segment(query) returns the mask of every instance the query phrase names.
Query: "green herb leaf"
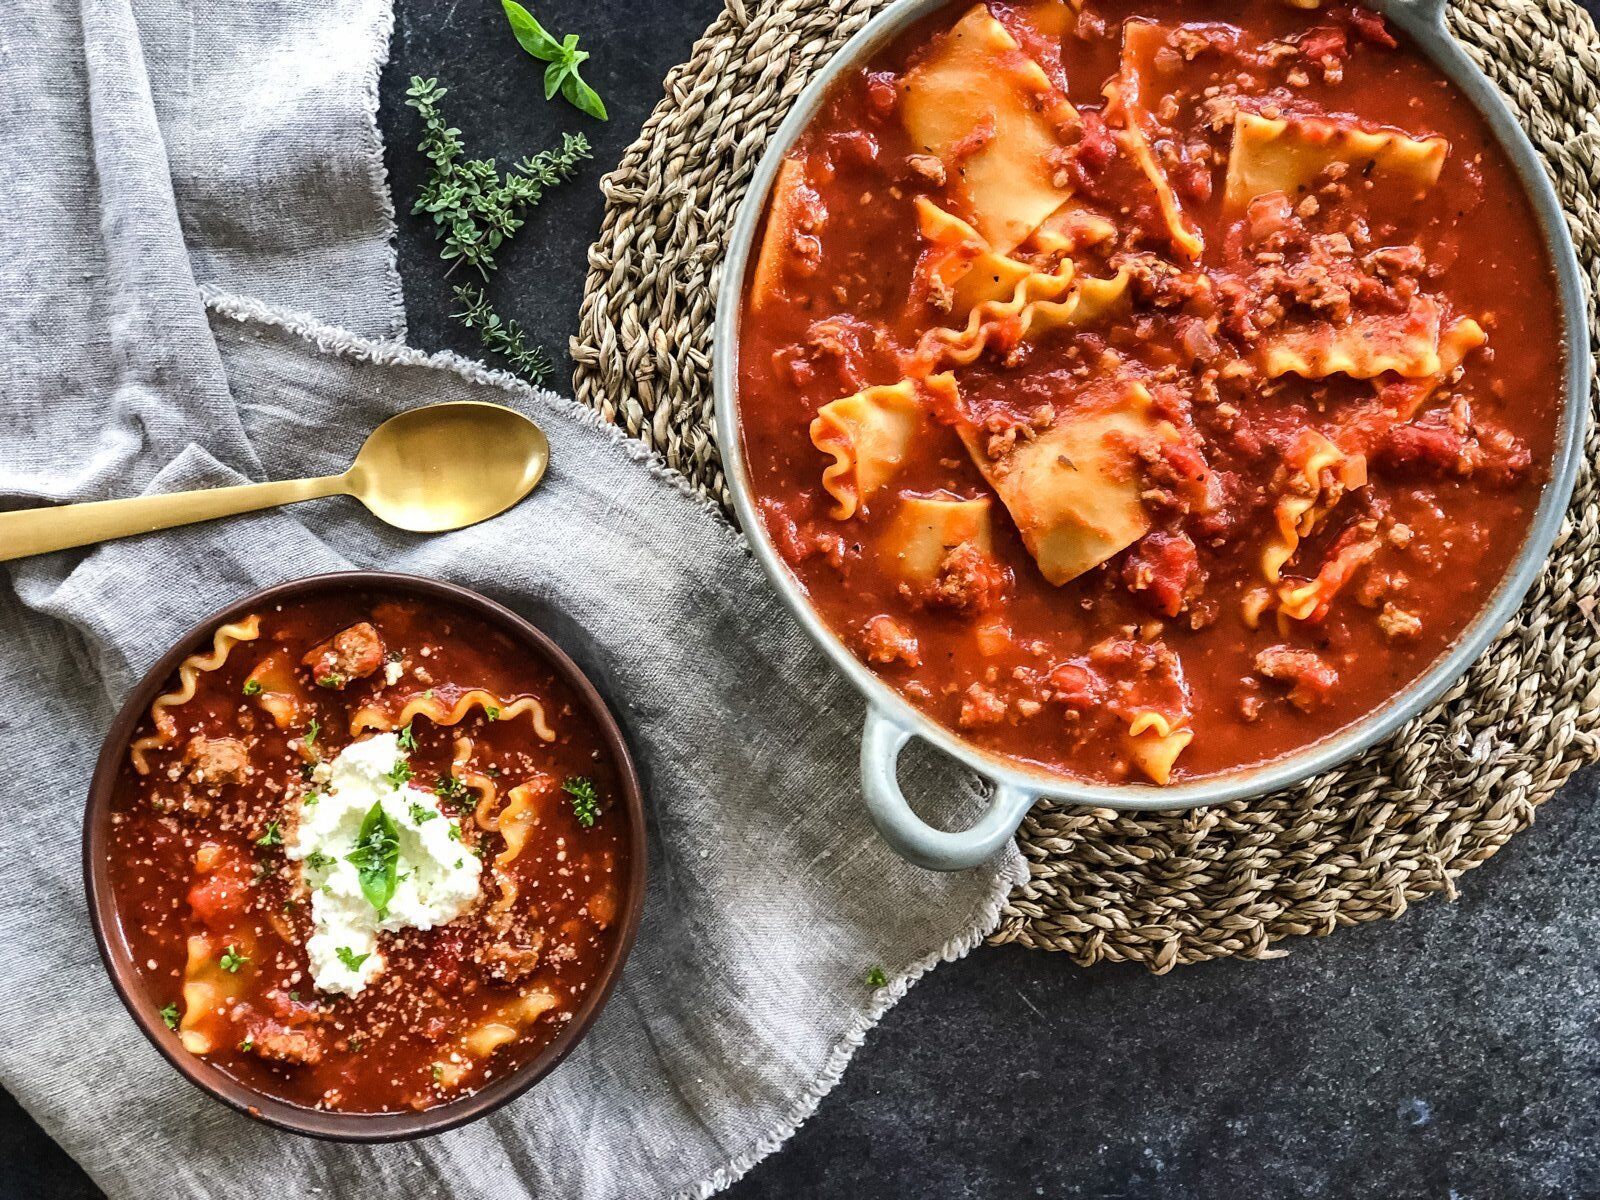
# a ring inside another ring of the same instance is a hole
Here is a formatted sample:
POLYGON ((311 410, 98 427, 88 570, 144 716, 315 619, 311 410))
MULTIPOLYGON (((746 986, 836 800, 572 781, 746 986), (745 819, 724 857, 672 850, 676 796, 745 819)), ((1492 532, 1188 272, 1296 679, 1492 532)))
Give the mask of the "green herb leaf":
POLYGON ((337 947, 336 954, 338 960, 348 969, 352 971, 358 971, 363 963, 370 957, 370 953, 357 955, 348 947, 337 947))
POLYGON ((462 842, 462 833, 460 825, 455 822, 451 822, 448 827, 448 834, 454 840, 458 842, 462 842))
POLYGON ((340 672, 330 672, 315 679, 318 686, 331 690, 336 690, 343 687, 346 682, 346 677, 340 672))
POLYGON ((587 114, 602 121, 609 119, 605 107, 597 94, 578 75, 578 67, 590 58, 589 52, 578 49, 578 34, 568 34, 558 42, 520 5, 511 0, 502 0, 507 19, 519 43, 530 55, 549 64, 544 75, 545 99, 550 100, 559 92, 567 101, 587 114))
POLYGON ((888 981, 884 970, 878 966, 873 966, 868 970, 866 978, 867 985, 875 990, 887 986, 888 981))
POLYGON ((590 157, 588 142, 580 135, 564 135, 562 147, 521 160, 510 173, 501 174, 494 159, 466 160, 459 130, 447 124, 439 103, 448 92, 434 80, 412 77, 407 104, 417 110, 424 126, 424 136, 418 147, 431 164, 426 181, 414 201, 412 213, 432 219, 436 237, 446 242, 440 257, 467 262, 486 280, 495 265, 494 252, 523 226, 522 213, 540 202, 546 189, 570 177, 580 162, 590 157))
POLYGON ((393 819, 384 811, 381 802, 375 802, 364 818, 358 834, 355 851, 347 856, 347 860, 357 866, 363 894, 378 913, 380 920, 385 916, 397 884, 397 866, 399 854, 399 831, 393 819))
POLYGON ((424 804, 413 802, 410 806, 410 815, 413 823, 419 825, 438 816, 438 811, 424 804))
POLYGON ((502 0, 502 5, 511 28, 518 42, 530 55, 545 61, 553 61, 562 55, 562 46, 544 30, 538 22, 524 7, 512 0, 502 0))
POLYGON ((579 76, 575 68, 567 74, 561 85, 561 93, 564 99, 584 113, 601 121, 608 121, 608 113, 604 104, 599 95, 579 76))
POLYGON ((175 1003, 169 1003, 160 1010, 160 1015, 164 1023, 169 1030, 176 1031, 179 1025, 180 1015, 175 1003))
POLYGON ((276 819, 270 821, 263 835, 255 840, 255 844, 259 847, 271 847, 281 845, 283 840, 280 828, 280 822, 276 819))
POLYGON ((487 720, 491 722, 498 721, 500 716, 500 711, 499 707, 492 705, 486 705, 484 710, 487 720))
POLYGON ((248 956, 243 956, 238 953, 235 946, 230 944, 225 949, 219 960, 219 966, 225 971, 236 974, 242 966, 246 965, 250 960, 248 956))
POLYGON ((594 825, 599 814, 599 802, 593 782, 585 777, 570 777, 563 783, 563 789, 571 798, 575 817, 583 827, 589 828, 594 825))
POLYGON ((440 778, 435 788, 435 795, 458 810, 464 810, 471 805, 471 797, 465 784, 458 778, 451 774, 440 778))
POLYGON ((312 851, 303 859, 306 869, 322 869, 332 866, 335 862, 335 858, 320 851, 312 851))
POLYGON ((241 1052, 248 1053, 253 1049, 254 1042, 252 1038, 247 1037, 240 1042, 238 1048, 241 1052))
POLYGON ((495 311, 481 288, 468 284, 453 286, 454 295, 462 308, 451 316, 479 334, 480 340, 486 348, 506 359, 515 372, 531 382, 541 383, 553 369, 552 361, 541 348, 528 345, 526 333, 515 319, 504 319, 495 311))
POLYGON ((314 744, 320 733, 321 726, 314 716, 309 722, 305 732, 302 736, 302 741, 304 745, 308 747, 314 744))
POLYGON ((416 750, 416 743, 412 725, 408 723, 400 731, 397 738, 397 742, 400 749, 408 752, 416 750))
POLYGON ((400 759, 383 777, 392 786, 398 788, 403 787, 413 776, 413 771, 409 763, 400 759))
POLYGON ((248 697, 258 695, 263 691, 263 686, 259 680, 254 678, 250 678, 245 681, 242 688, 243 694, 248 697))

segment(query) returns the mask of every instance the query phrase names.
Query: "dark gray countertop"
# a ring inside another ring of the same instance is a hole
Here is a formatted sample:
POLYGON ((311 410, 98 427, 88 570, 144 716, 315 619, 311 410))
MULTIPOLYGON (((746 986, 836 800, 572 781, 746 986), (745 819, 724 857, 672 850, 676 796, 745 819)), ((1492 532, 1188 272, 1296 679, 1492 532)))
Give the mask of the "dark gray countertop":
MULTIPOLYGON (((727 1194, 739 1198, 866 1194, 876 1196, 1296 1197, 1300 1196, 1561 1197, 1600 1194, 1600 934, 1591 893, 1600 873, 1600 770, 1576 777, 1498 857, 1463 879, 1458 903, 1428 902, 1393 922, 1282 944, 1289 957, 1269 963, 1220 962, 1155 977, 1137 968, 1079 968, 1060 955, 988 947, 931 974, 874 1030, 841 1084, 792 1142, 727 1194)), ((536 66, 519 54, 490 0, 399 0, 393 59, 384 77, 382 116, 392 180, 403 215, 419 177, 414 124, 400 102, 409 74, 435 75, 452 90, 448 111, 473 151, 511 160, 579 127, 595 142, 596 160, 576 183, 551 194, 508 255, 492 294, 563 362, 581 298, 586 249, 600 226, 599 175, 617 160, 660 95, 662 78, 719 10, 722 0, 540 1, 534 10, 555 31, 578 30, 595 56, 585 74, 607 100, 613 119, 604 127, 539 98, 536 66)), ((0 1093, 0 1196, 79 1200, 100 1194, 4 1093, 0 1093)), ((431 242, 417 221, 402 215, 400 251, 413 344, 479 355, 474 338, 445 319, 452 302, 431 242)))

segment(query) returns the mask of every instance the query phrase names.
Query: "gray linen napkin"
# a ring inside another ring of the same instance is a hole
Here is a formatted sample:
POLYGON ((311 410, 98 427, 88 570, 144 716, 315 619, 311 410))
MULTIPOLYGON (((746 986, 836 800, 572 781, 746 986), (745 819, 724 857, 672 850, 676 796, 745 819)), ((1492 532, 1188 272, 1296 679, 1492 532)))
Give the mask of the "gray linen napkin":
MULTIPOLYGON (((0 760, 6 763, 0 842, 0 1080, 114 1197, 644 1196, 713 1193, 779 1146, 833 1084, 868 1028, 921 972, 978 942, 1023 866, 1012 848, 983 870, 938 877, 901 864, 873 837, 857 798, 854 759, 861 706, 794 626, 734 533, 675 477, 587 411, 450 356, 426 357, 397 343, 404 324, 390 242, 393 227, 372 111, 391 18, 385 0, 198 0, 21 0, 0 13, 0 303, 0 506, 41 498, 81 499, 336 471, 382 417, 422 402, 477 397, 512 404, 540 420, 553 443, 550 478, 515 512, 471 530, 427 540, 384 529, 350 501, 329 501, 12 565, 0 590, 0 760), (87 923, 77 861, 81 803, 103 731, 132 680, 187 626, 250 588, 352 564, 410 571, 473 585, 539 622, 591 672, 625 723, 649 787, 651 883, 638 944, 611 1003, 584 1044, 536 1090, 484 1122, 422 1143, 356 1149, 309 1142, 260 1127, 190 1090, 138 1035, 103 977, 87 923), (883 965, 892 983, 874 994, 864 982, 869 966, 883 965)), ((975 786, 935 762, 912 762, 908 787, 950 797, 949 820, 971 816, 975 786)))

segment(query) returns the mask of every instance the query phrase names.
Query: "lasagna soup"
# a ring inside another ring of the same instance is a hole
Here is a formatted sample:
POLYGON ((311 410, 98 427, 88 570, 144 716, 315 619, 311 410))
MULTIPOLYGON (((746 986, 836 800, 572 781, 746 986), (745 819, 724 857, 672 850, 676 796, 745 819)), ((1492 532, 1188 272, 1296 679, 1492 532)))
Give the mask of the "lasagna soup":
POLYGON ((740 414, 750 481, 768 535, 836 635, 913 704, 983 749, 1086 780, 1166 783, 1240 768, 1296 750, 1364 716, 1424 671, 1478 613, 1522 544, 1552 456, 1564 365, 1555 277, 1532 210, 1481 117, 1401 34, 1366 7, 1297 0, 998 1, 948 8, 909 31, 836 88, 779 170, 745 290, 739 349, 740 414))
POLYGON ((466 1094, 534 1057, 578 1009, 615 949, 630 852, 620 777, 601 730, 565 682, 518 641, 470 611, 410 597, 341 592, 292 601, 220 626, 209 645, 185 659, 134 733, 111 800, 110 879, 119 922, 148 1003, 181 1046, 256 1090, 302 1106, 354 1112, 418 1111, 466 1094))

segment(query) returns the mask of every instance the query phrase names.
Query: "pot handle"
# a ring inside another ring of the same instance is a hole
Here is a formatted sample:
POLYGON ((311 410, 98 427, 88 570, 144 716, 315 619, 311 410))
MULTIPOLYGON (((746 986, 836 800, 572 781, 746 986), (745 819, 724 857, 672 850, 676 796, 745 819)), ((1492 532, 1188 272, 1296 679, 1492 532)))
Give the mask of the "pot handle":
POLYGON ((974 825, 963 831, 942 831, 926 823, 912 809, 900 790, 897 775, 898 757, 913 735, 875 706, 869 703, 862 736, 861 759, 862 787, 870 817, 884 840, 901 856, 914 864, 933 870, 952 871, 973 867, 987 860, 1010 839, 1037 798, 1036 794, 995 780, 995 793, 986 810, 974 825))
POLYGON ((1421 16, 1426 24, 1441 29, 1445 28, 1445 14, 1450 0, 1395 0, 1396 5, 1414 10, 1421 16))

